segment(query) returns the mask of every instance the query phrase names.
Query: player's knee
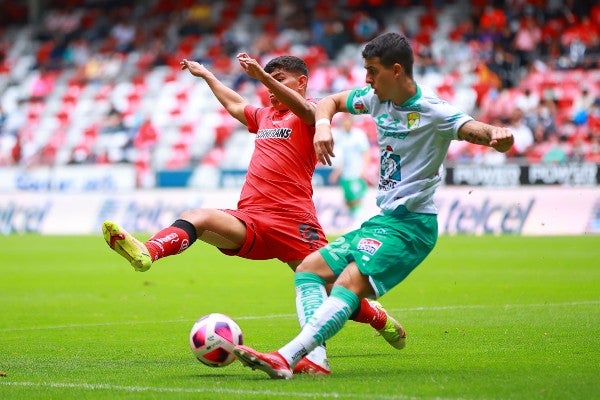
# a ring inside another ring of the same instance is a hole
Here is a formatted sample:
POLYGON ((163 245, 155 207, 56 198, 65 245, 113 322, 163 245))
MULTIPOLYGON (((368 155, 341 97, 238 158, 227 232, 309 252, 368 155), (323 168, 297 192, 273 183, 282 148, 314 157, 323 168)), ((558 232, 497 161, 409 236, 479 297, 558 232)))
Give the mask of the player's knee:
POLYGON ((200 209, 195 209, 193 210, 189 210, 185 211, 180 214, 179 218, 187 221, 194 225, 196 228, 205 226, 208 222, 209 215, 206 210, 200 209))
POLYGON ((296 272, 306 272, 315 274, 320 276, 326 280, 326 281, 331 282, 335 279, 333 272, 327 264, 322 256, 317 252, 313 252, 302 261, 302 263, 296 268, 296 272))

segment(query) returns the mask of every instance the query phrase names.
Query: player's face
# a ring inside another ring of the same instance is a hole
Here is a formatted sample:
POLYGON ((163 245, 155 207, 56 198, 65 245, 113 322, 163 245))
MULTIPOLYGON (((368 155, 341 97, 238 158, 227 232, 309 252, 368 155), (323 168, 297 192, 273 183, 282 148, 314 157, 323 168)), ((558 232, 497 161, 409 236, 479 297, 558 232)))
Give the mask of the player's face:
POLYGON ((394 86, 394 69, 384 67, 380 62, 379 57, 375 57, 373 58, 365 59, 364 65, 366 70, 366 77, 364 81, 374 89, 374 93, 378 96, 379 100, 383 101, 390 100, 394 86))
MULTIPOLYGON (((301 87, 301 82, 300 77, 296 75, 281 69, 276 69, 270 74, 273 78, 287 87, 302 94, 301 87)), ((287 106, 280 102, 270 90, 268 89, 269 99, 273 107, 279 110, 283 110, 287 109, 287 106)))

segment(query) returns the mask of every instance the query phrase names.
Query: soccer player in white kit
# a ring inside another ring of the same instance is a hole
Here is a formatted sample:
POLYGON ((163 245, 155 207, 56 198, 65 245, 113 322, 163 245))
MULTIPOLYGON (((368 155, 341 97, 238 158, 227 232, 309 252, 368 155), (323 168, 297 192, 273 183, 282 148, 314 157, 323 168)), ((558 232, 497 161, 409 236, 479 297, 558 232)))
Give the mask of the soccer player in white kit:
POLYGON ((368 179, 370 171, 371 161, 371 146, 366 132, 362 129, 354 125, 354 120, 353 116, 349 114, 345 114, 341 120, 336 130, 334 127, 333 134, 334 140, 336 144, 336 158, 329 179, 332 184, 338 182, 343 192, 344 200, 353 222, 358 219, 362 206, 362 202, 368 188, 368 179))
POLYGON ((489 125, 478 121, 437 97, 433 92, 417 84, 413 78, 413 52, 406 37, 396 33, 385 33, 371 40, 365 47, 362 54, 366 71, 366 87, 342 92, 325 97, 317 105, 314 144, 318 160, 329 165, 335 154, 330 122, 335 113, 370 114, 377 126, 380 155, 380 175, 376 202, 382 212, 364 222, 359 229, 350 232, 306 257, 295 271, 296 307, 309 309, 300 334, 276 351, 269 353, 261 353, 247 346, 237 346, 234 351, 244 365, 264 371, 272 378, 292 378, 294 365, 308 352, 333 336, 341 329, 363 297, 378 298, 396 286, 426 258, 436 244, 438 233, 437 210, 432 197, 441 182, 440 171, 451 141, 460 140, 491 147, 501 152, 508 152, 514 141, 511 129, 489 125), (316 309, 310 294, 328 283, 334 285, 328 298, 316 309))

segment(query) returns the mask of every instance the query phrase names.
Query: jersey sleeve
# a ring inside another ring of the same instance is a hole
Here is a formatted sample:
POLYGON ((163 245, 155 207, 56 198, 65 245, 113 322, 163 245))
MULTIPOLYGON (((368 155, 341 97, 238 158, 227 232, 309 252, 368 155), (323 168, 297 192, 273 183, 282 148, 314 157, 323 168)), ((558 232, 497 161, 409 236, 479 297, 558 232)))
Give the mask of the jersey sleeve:
POLYGON ((258 116, 259 108, 251 105, 246 105, 244 109, 244 113, 247 121, 247 127, 249 132, 252 133, 257 133, 258 129, 258 116))
POLYGON ((451 139, 458 140, 458 131, 462 125, 469 121, 473 120, 473 118, 456 107, 440 99, 439 102, 435 104, 436 113, 438 117, 437 132, 444 137, 451 139))
POLYGON ((368 114, 372 108, 370 104, 375 96, 370 86, 366 86, 364 87, 351 90, 347 98, 346 103, 346 107, 349 113, 354 114, 368 114))

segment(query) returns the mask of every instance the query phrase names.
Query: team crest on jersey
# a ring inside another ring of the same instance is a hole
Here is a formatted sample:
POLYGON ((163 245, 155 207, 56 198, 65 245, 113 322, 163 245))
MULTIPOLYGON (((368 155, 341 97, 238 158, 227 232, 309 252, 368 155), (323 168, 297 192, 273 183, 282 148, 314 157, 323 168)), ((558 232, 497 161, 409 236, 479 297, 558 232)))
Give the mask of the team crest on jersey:
POLYGON ((379 241, 375 239, 369 238, 363 238, 358 242, 357 249, 370 255, 372 255, 381 247, 382 243, 379 241))
POLYGON ((420 113, 418 112, 409 112, 407 116, 408 119, 407 124, 408 129, 414 129, 419 127, 420 121, 420 113))

